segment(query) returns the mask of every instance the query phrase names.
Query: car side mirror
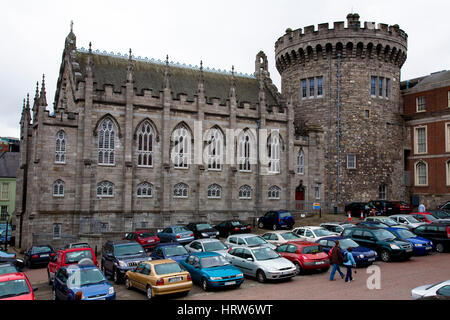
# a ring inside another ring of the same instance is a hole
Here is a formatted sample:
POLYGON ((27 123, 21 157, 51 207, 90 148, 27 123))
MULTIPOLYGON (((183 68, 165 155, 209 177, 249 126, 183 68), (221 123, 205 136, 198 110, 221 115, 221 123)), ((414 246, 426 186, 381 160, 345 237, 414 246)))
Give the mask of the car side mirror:
POLYGON ((34 292, 38 291, 39 288, 37 287, 33 287, 35 288, 32 288, 33 293, 34 292))
POLYGON ((250 257, 245 260, 249 261, 254 261, 254 259, 250 257))

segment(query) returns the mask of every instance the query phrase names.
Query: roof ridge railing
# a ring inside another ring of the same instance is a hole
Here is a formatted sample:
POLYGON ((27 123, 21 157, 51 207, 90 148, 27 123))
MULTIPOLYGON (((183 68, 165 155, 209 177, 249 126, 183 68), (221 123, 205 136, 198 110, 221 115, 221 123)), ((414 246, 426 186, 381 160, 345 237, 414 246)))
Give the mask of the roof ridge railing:
MULTIPOLYGON (((98 49, 92 51, 94 54, 125 59, 129 59, 129 54, 122 54, 119 52, 115 53, 112 51, 108 53, 106 50, 101 51, 98 49)), ((140 56, 137 57, 131 54, 132 59, 143 62, 152 63, 163 65, 166 65, 164 60, 145 57, 143 58, 140 56)), ((170 61, 169 66, 195 70, 200 70, 200 67, 197 65, 194 66, 190 64, 181 63, 177 62, 170 61)), ((232 75, 232 71, 218 69, 206 67, 204 67, 203 71, 222 74, 232 75)), ((254 75, 240 72, 234 72, 235 77, 243 77, 255 79, 256 78, 254 75)), ((86 48, 82 47, 77 49, 77 51, 85 53, 90 52, 86 48)))

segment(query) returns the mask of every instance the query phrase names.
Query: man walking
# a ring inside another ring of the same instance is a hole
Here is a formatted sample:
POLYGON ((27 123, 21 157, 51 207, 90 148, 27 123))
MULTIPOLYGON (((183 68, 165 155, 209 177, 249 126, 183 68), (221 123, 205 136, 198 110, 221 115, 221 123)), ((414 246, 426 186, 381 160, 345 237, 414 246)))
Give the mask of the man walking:
POLYGON ((356 263, 353 256, 352 251, 352 247, 348 247, 347 250, 347 251, 344 255, 344 266, 346 266, 347 270, 345 280, 345 282, 348 282, 353 281, 352 272, 352 267, 354 268, 356 267, 356 263))
POLYGON ((425 205, 422 203, 421 203, 418 208, 418 211, 421 212, 425 212, 426 210, 425 205))
POLYGON ((340 266, 343 262, 343 258, 339 240, 336 240, 336 242, 335 246, 331 249, 331 253, 330 262, 332 264, 332 268, 330 276, 330 281, 333 281, 334 279, 335 272, 338 271, 342 279, 344 278, 344 273, 340 270, 340 266))

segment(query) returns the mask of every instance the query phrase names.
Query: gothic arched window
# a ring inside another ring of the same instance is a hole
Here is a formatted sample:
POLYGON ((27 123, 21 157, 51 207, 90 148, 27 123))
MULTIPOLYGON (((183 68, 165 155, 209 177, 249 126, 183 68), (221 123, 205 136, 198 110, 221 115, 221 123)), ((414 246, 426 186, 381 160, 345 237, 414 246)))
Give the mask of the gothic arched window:
POLYGON ((250 133, 248 130, 246 130, 240 134, 238 141, 238 157, 239 171, 244 171, 248 172, 251 171, 251 161, 252 143, 254 142, 250 133))
POLYGON ((216 128, 213 128, 209 130, 207 137, 207 145, 208 169, 217 170, 221 170, 222 166, 223 158, 223 136, 220 130, 216 128))
POLYGON ((179 183, 175 185, 173 189, 173 196, 176 198, 186 198, 188 197, 189 189, 188 185, 183 183, 179 183))
POLYGON ((103 181, 97 185, 97 196, 100 197, 113 197, 114 195, 114 184, 108 181, 103 181))
POLYGON ((297 173, 300 174, 304 174, 304 154, 303 149, 300 149, 297 156, 297 173))
POLYGON ((154 138, 155 134, 153 129, 149 122, 145 121, 140 127, 137 133, 137 144, 138 162, 138 166, 153 167, 153 160, 154 138))
POLYGON ((65 184, 62 180, 59 179, 55 181, 53 185, 53 196, 56 197, 62 197, 64 196, 64 192, 65 184))
POLYGON ((221 198, 222 191, 222 187, 221 186, 216 184, 211 184, 213 185, 208 186, 208 198, 221 198))
POLYGON ((426 162, 422 161, 419 162, 415 164, 415 185, 418 186, 424 186, 428 185, 428 167, 426 162))
POLYGON ((281 189, 277 186, 273 186, 269 188, 268 193, 268 198, 271 199, 280 199, 280 197, 281 189))
POLYGON ((247 185, 244 185, 239 188, 239 199, 251 199, 252 197, 252 189, 251 187, 247 185))
POLYGON ((173 146, 171 152, 171 157, 175 168, 188 168, 190 160, 191 138, 190 132, 183 126, 179 126, 172 134, 172 138, 173 146))
POLYGON ((153 185, 147 182, 143 182, 143 183, 138 184, 137 189, 137 197, 152 197, 153 195, 153 185))
POLYGON ((66 137, 65 132, 61 130, 57 133, 55 143, 55 163, 66 163, 66 137))
POLYGON ((100 125, 98 133, 98 163, 105 165, 113 165, 115 162, 115 126, 113 122, 110 118, 106 118, 100 125))
POLYGON ((269 167, 269 173, 280 173, 280 138, 278 132, 275 132, 270 135, 268 142, 268 147, 269 167))

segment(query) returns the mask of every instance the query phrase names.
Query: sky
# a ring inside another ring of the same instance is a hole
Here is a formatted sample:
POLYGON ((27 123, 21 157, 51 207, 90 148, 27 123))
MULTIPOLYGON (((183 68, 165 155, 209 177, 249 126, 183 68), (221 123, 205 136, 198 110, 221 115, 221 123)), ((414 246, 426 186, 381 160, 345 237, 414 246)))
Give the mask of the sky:
POLYGON ((19 137, 22 103, 28 92, 33 100, 37 80, 40 84, 45 73, 48 108, 52 109, 65 38, 69 32, 72 19, 78 48, 85 47, 91 42, 93 50, 127 54, 131 47, 133 55, 163 60, 168 53, 170 61, 196 65, 202 60, 205 67, 230 71, 233 64, 236 71, 250 74, 254 72, 255 55, 262 49, 268 57, 270 76, 280 90, 280 76, 275 67, 274 44, 287 28, 295 29, 327 22, 332 26, 334 21, 345 21, 348 13, 359 13, 361 22, 367 21, 391 25, 398 24, 408 35, 408 57, 402 68, 402 81, 443 70, 450 70, 450 21, 447 16, 450 11, 450 1, 444 0, 376 0, 318 0, 314 1, 294 0, 198 0, 135 1, 97 0, 57 1, 49 0, 31 1, 17 0, 13 1, 2 1, 0 5, 0 136, 19 137))

